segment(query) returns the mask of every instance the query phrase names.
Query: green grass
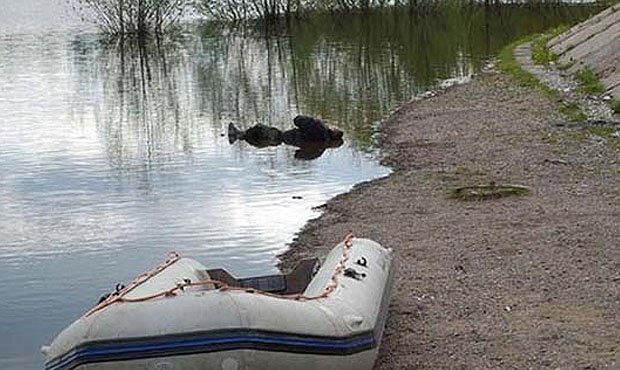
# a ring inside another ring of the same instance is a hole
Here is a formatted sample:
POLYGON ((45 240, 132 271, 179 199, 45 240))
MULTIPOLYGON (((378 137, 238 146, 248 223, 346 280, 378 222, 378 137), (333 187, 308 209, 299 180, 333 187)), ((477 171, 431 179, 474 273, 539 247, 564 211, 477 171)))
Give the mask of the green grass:
POLYGON ((591 126, 586 129, 590 134, 598 136, 606 140, 606 143, 613 148, 620 150, 620 140, 613 135, 618 131, 618 127, 608 126, 591 126))
MULTIPOLYGON (((542 92, 545 95, 551 98, 559 98, 558 92, 543 84, 531 74, 523 69, 514 56, 514 51, 517 46, 535 39, 537 35, 532 35, 518 40, 510 44, 502 49, 498 56, 498 68, 503 72, 513 77, 519 85, 535 89, 542 92)), ((587 115, 575 104, 563 103, 559 110, 569 120, 573 122, 587 120, 587 115)))
POLYGON ((498 68, 503 72, 515 78, 520 85, 536 89, 548 96, 556 96, 557 94, 554 90, 541 83, 541 82, 532 75, 524 70, 516 59, 514 55, 515 48, 519 45, 534 40, 535 34, 527 37, 519 39, 503 48, 498 55, 498 68))
POLYGON ((573 122, 585 121, 588 117, 581 109, 577 104, 573 103, 566 103, 564 102, 560 108, 560 112, 569 120, 573 122))
POLYGON ((557 61, 558 55, 550 51, 546 44, 548 39, 544 37, 538 37, 533 41, 532 48, 532 59, 536 64, 543 65, 548 65, 549 63, 557 61))
POLYGON ((613 135, 616 131, 613 127, 605 126, 590 126, 589 128, 588 126, 588 131, 593 134, 607 139, 612 138, 612 133, 613 135))
POLYGON ((594 94, 603 93, 605 89, 596 75, 593 70, 586 66, 575 74, 575 79, 579 82, 581 91, 587 94, 594 94))
POLYGON ((611 107, 615 114, 620 114, 620 100, 614 100, 611 105, 611 107))
POLYGON ((557 61, 558 55, 550 51, 550 50, 547 46, 548 41, 557 36, 563 33, 568 30, 568 26, 562 25, 556 28, 555 28, 550 31, 535 37, 532 42, 532 59, 536 64, 543 65, 548 65, 549 63, 557 61))

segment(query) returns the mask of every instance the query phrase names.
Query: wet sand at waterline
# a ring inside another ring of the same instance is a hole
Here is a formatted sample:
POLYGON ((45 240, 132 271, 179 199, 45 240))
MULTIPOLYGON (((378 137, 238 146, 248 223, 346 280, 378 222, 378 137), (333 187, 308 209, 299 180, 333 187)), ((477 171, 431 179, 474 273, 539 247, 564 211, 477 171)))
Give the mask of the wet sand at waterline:
POLYGON ((381 124, 381 148, 384 161, 395 169, 390 176, 358 185, 348 193, 338 196, 322 206, 323 214, 305 226, 282 259, 283 268, 306 256, 324 254, 351 229, 357 236, 371 238, 395 250, 399 268, 392 297, 388 319, 376 369, 475 369, 502 368, 599 369, 620 367, 620 205, 620 144, 578 128, 559 127, 566 120, 558 113, 557 103, 533 90, 517 86, 511 78, 496 72, 487 72, 475 77, 471 83, 454 87, 432 98, 411 102, 395 112, 381 124), (451 188, 492 183, 522 185, 531 188, 531 194, 483 201, 465 201, 449 198, 451 188))

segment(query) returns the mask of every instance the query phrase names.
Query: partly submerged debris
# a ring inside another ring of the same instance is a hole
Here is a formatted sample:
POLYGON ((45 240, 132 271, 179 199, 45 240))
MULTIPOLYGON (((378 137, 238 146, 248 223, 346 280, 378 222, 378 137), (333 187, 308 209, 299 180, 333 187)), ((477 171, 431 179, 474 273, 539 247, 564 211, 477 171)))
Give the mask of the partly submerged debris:
POLYGON ((317 158, 322 155, 326 148, 336 148, 343 144, 343 133, 341 130, 330 128, 320 120, 307 116, 297 116, 294 120, 295 128, 286 131, 282 131, 275 127, 265 125, 260 123, 253 126, 244 131, 238 128, 231 122, 228 127, 228 139, 231 144, 239 140, 243 140, 253 146, 260 148, 284 144, 299 147, 295 154, 295 158, 308 160, 317 158))

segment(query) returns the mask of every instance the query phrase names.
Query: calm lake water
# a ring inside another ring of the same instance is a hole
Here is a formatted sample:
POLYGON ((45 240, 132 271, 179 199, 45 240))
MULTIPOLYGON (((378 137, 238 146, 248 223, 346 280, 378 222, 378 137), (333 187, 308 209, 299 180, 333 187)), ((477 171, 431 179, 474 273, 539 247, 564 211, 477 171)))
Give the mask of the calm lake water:
POLYGON ((170 249, 195 257, 209 267, 223 266, 240 276, 276 272, 277 256, 308 219, 318 215, 312 208, 359 182, 388 174, 373 155, 373 127, 398 105, 446 80, 468 77, 499 49, 519 36, 583 18, 596 9, 583 7, 550 7, 448 8, 425 14, 412 14, 403 10, 359 16, 316 16, 278 31, 216 27, 212 24, 192 24, 179 38, 143 48, 127 45, 122 49, 101 43, 95 31, 63 8, 64 1, 30 0, 21 2, 0 0, 0 253, 0 369, 42 368, 41 345, 49 343, 56 333, 93 305, 101 294, 160 261, 170 249), (318 115, 346 132, 345 143, 313 160, 295 159, 295 147, 254 148, 243 142, 229 144, 224 134, 230 121, 244 128, 258 122, 286 129, 296 114, 318 115))

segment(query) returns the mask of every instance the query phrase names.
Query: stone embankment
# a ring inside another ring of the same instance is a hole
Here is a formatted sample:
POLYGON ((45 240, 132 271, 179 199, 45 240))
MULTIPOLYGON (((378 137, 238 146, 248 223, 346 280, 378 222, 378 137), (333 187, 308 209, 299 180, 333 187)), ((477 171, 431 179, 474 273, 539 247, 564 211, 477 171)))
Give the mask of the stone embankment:
POLYGON ((607 90, 606 93, 612 95, 615 99, 620 100, 620 4, 616 4, 595 16, 573 27, 566 32, 552 39, 547 44, 551 51, 558 55, 560 64, 568 66, 568 72, 574 74, 587 65, 596 73, 607 90))

